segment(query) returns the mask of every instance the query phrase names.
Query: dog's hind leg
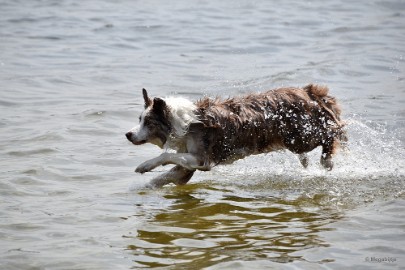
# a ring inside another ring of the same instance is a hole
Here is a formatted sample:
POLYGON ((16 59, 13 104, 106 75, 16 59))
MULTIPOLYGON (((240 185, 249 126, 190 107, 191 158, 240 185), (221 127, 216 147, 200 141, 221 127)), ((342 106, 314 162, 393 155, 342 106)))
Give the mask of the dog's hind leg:
POLYGON ((196 170, 190 170, 186 169, 183 167, 178 165, 178 166, 173 167, 172 169, 165 173, 151 180, 147 187, 158 188, 170 183, 173 183, 177 185, 183 185, 187 183, 191 178, 196 170))
POLYGON ((332 155, 334 154, 335 146, 333 139, 332 142, 329 143, 322 146, 322 153, 320 161, 321 165, 326 169, 330 171, 333 167, 332 155))
POLYGON ((299 155, 299 160, 304 168, 307 168, 309 163, 309 159, 307 154, 306 153, 302 153, 300 154, 299 155))

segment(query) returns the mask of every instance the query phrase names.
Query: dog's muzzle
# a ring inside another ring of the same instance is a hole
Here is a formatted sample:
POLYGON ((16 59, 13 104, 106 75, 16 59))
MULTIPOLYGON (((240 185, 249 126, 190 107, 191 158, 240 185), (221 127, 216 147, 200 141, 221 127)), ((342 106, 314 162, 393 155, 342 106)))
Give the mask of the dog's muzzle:
POLYGON ((129 131, 131 132, 127 132, 125 135, 127 139, 135 145, 140 145, 146 143, 146 140, 142 140, 138 141, 139 140, 134 139, 133 132, 129 131))

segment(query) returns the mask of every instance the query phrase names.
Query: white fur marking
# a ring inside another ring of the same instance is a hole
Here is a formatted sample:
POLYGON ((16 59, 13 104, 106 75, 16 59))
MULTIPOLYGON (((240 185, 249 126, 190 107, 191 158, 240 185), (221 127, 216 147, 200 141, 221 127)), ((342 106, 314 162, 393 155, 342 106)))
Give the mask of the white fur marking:
POLYGON ((144 119, 146 115, 150 110, 151 109, 146 109, 148 110, 143 111, 140 118, 140 122, 139 125, 136 126, 129 131, 132 132, 132 138, 133 138, 138 141, 147 140, 149 134, 147 128, 145 128, 144 123, 144 119))
POLYGON ((195 104, 189 100, 184 98, 174 97, 170 97, 164 99, 171 113, 171 116, 169 120, 171 123, 173 128, 173 132, 175 137, 180 137, 184 136, 187 132, 189 125, 194 122, 199 122, 194 112, 197 108, 195 104))

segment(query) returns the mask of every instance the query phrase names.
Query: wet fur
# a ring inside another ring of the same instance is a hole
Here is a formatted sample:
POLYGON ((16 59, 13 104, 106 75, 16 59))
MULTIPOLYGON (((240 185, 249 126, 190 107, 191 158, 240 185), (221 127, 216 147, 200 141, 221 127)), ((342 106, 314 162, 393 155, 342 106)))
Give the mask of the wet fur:
POLYGON ((326 169, 331 170, 333 166, 332 157, 340 143, 347 140, 340 116, 341 110, 335 98, 328 95, 328 87, 311 84, 303 88, 281 88, 270 91, 225 99, 215 98, 204 98, 193 104, 193 111, 175 117, 187 117, 188 121, 181 136, 174 132, 173 109, 163 99, 155 98, 152 102, 144 89, 145 108, 149 111, 144 120, 144 128, 148 129, 149 134, 147 139, 138 142, 136 131, 127 132, 127 138, 135 144, 151 142, 161 147, 167 147, 175 149, 178 153, 164 153, 160 156, 139 165, 136 171, 142 173, 149 171, 161 165, 172 164, 176 165, 172 170, 152 180, 151 186, 161 186, 168 183, 185 184, 192 176, 195 170, 210 170, 212 166, 224 163, 230 163, 238 159, 254 154, 260 154, 283 149, 287 149, 294 153, 299 154, 299 160, 305 168, 308 164, 306 153, 319 146, 322 147, 321 163, 326 169))

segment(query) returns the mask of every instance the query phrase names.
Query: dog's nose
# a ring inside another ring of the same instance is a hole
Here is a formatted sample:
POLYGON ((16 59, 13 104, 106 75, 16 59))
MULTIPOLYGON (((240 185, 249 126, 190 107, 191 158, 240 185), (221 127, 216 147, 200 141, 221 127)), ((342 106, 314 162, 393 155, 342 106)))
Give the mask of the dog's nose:
POLYGON ((127 139, 130 141, 131 141, 132 136, 132 132, 128 132, 125 134, 127 139))

